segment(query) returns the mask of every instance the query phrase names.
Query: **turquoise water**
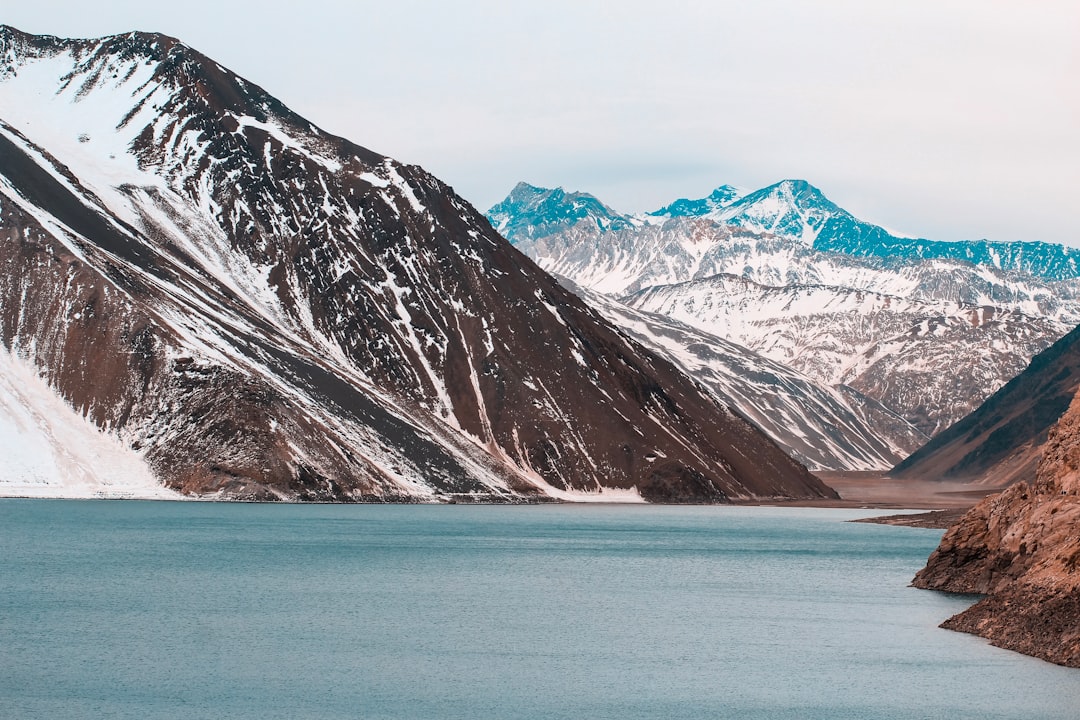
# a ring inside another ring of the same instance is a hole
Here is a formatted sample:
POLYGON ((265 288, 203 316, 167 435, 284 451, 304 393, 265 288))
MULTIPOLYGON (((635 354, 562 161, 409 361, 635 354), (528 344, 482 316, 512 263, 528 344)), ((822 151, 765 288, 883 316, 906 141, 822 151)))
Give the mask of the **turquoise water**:
POLYGON ((1080 702, 1080 673, 990 647, 980 639, 935 628, 969 601, 906 587, 939 538, 941 532, 842 522, 865 511, 702 507, 283 506, 199 503, 0 500, 0 718, 620 718, 1025 718, 1076 718, 1080 702))

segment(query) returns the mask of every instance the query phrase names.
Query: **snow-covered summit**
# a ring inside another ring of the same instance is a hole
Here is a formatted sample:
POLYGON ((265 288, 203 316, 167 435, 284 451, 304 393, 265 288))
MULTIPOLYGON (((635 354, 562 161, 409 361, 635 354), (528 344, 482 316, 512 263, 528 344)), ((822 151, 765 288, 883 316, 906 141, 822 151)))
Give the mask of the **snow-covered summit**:
POLYGON ((538 187, 520 181, 504 200, 490 209, 486 215, 495 229, 506 237, 536 239, 579 224, 603 231, 621 229, 630 225, 630 219, 606 206, 591 194, 579 192, 567 192, 562 187, 551 189, 538 187))
POLYGON ((692 216, 697 217, 710 216, 726 207, 746 194, 746 190, 725 184, 717 188, 704 198, 698 199, 691 199, 681 198, 655 211, 648 213, 649 216, 666 218, 692 216))
MULTIPOLYGON (((752 233, 771 235, 798 242, 815 250, 865 258, 895 258, 905 260, 934 259, 954 260, 1034 276, 1053 281, 1080 278, 1080 249, 1033 241, 997 242, 982 240, 947 242, 900 235, 883 227, 859 218, 830 200, 821 190, 805 180, 788 179, 758 190, 747 192, 729 185, 722 185, 705 198, 696 200, 680 199, 656 211, 640 215, 621 215, 611 212, 595 225, 602 231, 613 231, 662 223, 666 219, 699 218, 752 233)), ((499 232, 516 244, 567 231, 576 222, 566 222, 565 213, 549 212, 543 205, 534 205, 520 213, 515 204, 503 201, 488 213, 499 232)), ((575 193, 602 207, 607 208, 591 194, 575 193)), ((530 192, 540 196, 554 191, 531 187, 530 192)))

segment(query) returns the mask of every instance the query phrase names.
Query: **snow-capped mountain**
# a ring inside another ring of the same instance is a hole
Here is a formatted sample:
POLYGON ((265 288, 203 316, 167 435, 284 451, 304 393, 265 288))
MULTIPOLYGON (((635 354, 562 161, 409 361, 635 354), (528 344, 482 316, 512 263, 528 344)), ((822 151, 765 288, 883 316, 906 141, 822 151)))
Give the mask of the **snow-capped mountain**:
POLYGON ((591 223, 575 224, 537 239, 518 239, 514 245, 535 259, 540 266, 579 285, 614 296, 624 296, 646 288, 707 278, 720 274, 736 275, 759 284, 772 286, 821 285, 852 288, 927 301, 990 305, 1073 324, 1080 322, 1080 279, 1055 281, 956 260, 864 257, 815 250, 795 239, 740 229, 706 218, 678 217, 660 222, 604 232, 591 223))
POLYGON ((1067 332, 1070 326, 1049 318, 1028 315, 1016 310, 941 301, 925 301, 857 289, 820 285, 764 286, 729 274, 686 283, 653 287, 623 299, 631 307, 662 314, 733 341, 794 368, 827 386, 846 386, 880 402, 930 436, 971 412, 988 394, 1025 368, 1030 358, 1067 332))
POLYGON ((721 210, 746 194, 744 190, 730 185, 722 185, 714 190, 705 198, 693 200, 683 198, 648 214, 649 216, 668 218, 694 216, 698 217, 707 216, 721 210))
POLYGON ((631 342, 499 237, 475 210, 429 174, 322 132, 260 89, 172 38, 139 33, 82 41, 33 36, 0 26, 0 341, 97 429, 125 443, 166 486, 191 494, 274 499, 617 498, 710 502, 739 497, 806 497, 832 494, 815 477, 668 363, 631 342))
POLYGON ((530 224, 549 228, 543 237, 518 237, 513 242, 546 269, 579 285, 618 298, 639 309, 661 313, 789 365, 827 387, 854 389, 886 406, 929 435, 964 416, 1080 320, 1080 279, 1056 280, 957 259, 887 256, 887 252, 855 254, 820 250, 824 229, 855 221, 806 183, 788 181, 748 194, 724 188, 703 201, 678 201, 671 206, 688 211, 626 219, 623 227, 604 230, 595 222, 560 222, 529 217, 530 224))
POLYGON ((591 194, 576 192, 568 193, 561 188, 551 189, 541 188, 520 182, 501 203, 488 210, 487 217, 498 232, 508 238, 540 238, 564 228, 581 224, 601 230, 619 229, 630 226, 630 220, 607 207, 591 194))
POLYGON ((721 222, 760 232, 768 232, 796 238, 820 251, 837 252, 855 256, 960 260, 1009 272, 1021 273, 1049 280, 1062 280, 1080 277, 1080 250, 1043 242, 991 242, 984 240, 946 242, 901 236, 858 218, 828 200, 820 190, 802 180, 786 180, 748 195, 708 215, 721 222))
POLYGON ((793 240, 813 250, 865 258, 928 259, 954 260, 1050 281, 1080 278, 1080 250, 1043 242, 992 242, 984 240, 946 242, 902 236, 858 218, 829 200, 819 189, 803 180, 785 180, 749 193, 729 185, 720 186, 704 199, 679 199, 661 209, 640 215, 625 215, 613 211, 592 195, 539 188, 522 184, 515 188, 517 202, 496 204, 487 214, 498 230, 517 245, 560 232, 568 232, 580 224, 579 232, 595 226, 600 229, 634 228, 672 218, 698 218, 711 220, 722 226, 742 229, 753 235, 770 234, 793 240), (544 198, 544 202, 528 201, 532 198, 544 198))
POLYGON ((832 389, 791 368, 746 348, 677 321, 666 315, 638 311, 605 295, 573 285, 572 289, 614 324, 640 342, 683 368, 727 406, 737 409, 795 457, 812 469, 843 470, 878 470, 891 466, 925 443, 929 437, 883 405, 847 387, 832 389))

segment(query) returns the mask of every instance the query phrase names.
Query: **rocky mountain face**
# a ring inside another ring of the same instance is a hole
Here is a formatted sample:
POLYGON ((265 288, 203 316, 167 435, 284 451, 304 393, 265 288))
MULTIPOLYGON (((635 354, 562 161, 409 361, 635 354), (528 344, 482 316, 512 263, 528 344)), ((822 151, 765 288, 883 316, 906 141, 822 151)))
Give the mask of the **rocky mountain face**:
POLYGON ((890 474, 899 478, 933 478, 977 482, 1000 487, 1033 477, 1050 429, 1062 417, 1080 387, 1080 328, 1076 328, 1035 357, 1027 368, 1007 383, 970 414, 936 436, 927 444, 895 467, 890 474))
POLYGON ((829 387, 850 387, 890 408, 929 437, 956 422, 978 407, 985 396, 1027 367, 1028 360, 1067 330, 1065 323, 1011 309, 907 298, 854 288, 819 285, 764 286, 732 275, 718 275, 689 283, 653 287, 622 299, 632 307, 662 314, 729 339, 794 368, 829 387))
POLYGON ((834 389, 817 383, 804 374, 746 348, 674 320, 670 316, 639 311, 602 294, 574 286, 573 290, 616 326, 647 347, 688 372, 724 405, 737 409, 790 454, 812 469, 876 470, 893 464, 927 442, 927 436, 884 406, 849 388, 834 389))
POLYGON ((961 593, 979 593, 987 596, 966 611, 946 621, 943 627, 981 635, 996 645, 1072 667, 1080 667, 1080 534, 1076 533, 1080 525, 1080 394, 1049 433, 1034 480, 1016 483, 999 494, 988 497, 952 526, 913 582, 917 587, 961 593))
POLYGON ((630 221, 606 206, 591 194, 575 192, 567 193, 562 188, 552 189, 539 188, 521 181, 502 202, 490 209, 487 215, 493 226, 505 237, 537 239, 559 231, 563 228, 580 224, 600 230, 619 229, 630 226, 630 221))
POLYGON ((406 166, 319 130, 260 89, 172 38, 138 33, 86 41, 30 36, 5 26, 0 29, 0 341, 92 424, 135 450, 164 484, 188 494, 267 499, 400 500, 641 496, 649 500, 718 502, 733 498, 826 496, 833 493, 765 437, 672 366, 622 335, 497 235, 479 213, 419 167, 406 166))
MULTIPOLYGON (((925 259, 916 253, 888 255, 900 240, 853 218, 805 182, 787 181, 749 194, 725 187, 701 201, 681 200, 654 214, 625 218, 622 228, 590 222, 548 222, 543 237, 509 237, 541 266, 584 287, 613 296, 637 309, 663 314, 788 365, 823 386, 873 399, 929 437, 961 419, 1080 321, 1080 279, 1057 280, 957 259, 925 259), (862 238, 876 237, 876 250, 824 251, 821 247, 839 248, 843 225, 860 228, 862 238)), ((990 244, 1000 258, 1010 254, 1005 245, 990 244)), ((544 224, 539 216, 530 216, 530 224, 544 224)))

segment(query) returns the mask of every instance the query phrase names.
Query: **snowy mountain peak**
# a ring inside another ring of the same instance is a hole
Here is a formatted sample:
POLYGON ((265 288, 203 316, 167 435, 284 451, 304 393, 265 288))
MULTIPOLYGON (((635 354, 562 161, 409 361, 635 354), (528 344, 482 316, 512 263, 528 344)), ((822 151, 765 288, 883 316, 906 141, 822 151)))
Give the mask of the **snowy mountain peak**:
POLYGON ((745 190, 725 184, 712 191, 709 196, 699 199, 691 199, 681 198, 670 204, 647 214, 650 216, 671 218, 676 217, 699 216, 707 216, 720 210, 746 194, 745 190))
POLYGON ((788 179, 748 194, 722 209, 716 216, 717 220, 755 232, 775 234, 798 240, 807 245, 813 245, 820 231, 828 220, 838 215, 847 216, 846 212, 827 199, 821 191, 804 180, 788 179))
POLYGON ((580 192, 567 192, 561 187, 552 189, 534 186, 520 181, 504 200, 490 209, 486 215, 496 230, 511 240, 540 238, 583 223, 600 231, 615 230, 630 226, 630 219, 614 211, 591 194, 580 192))

